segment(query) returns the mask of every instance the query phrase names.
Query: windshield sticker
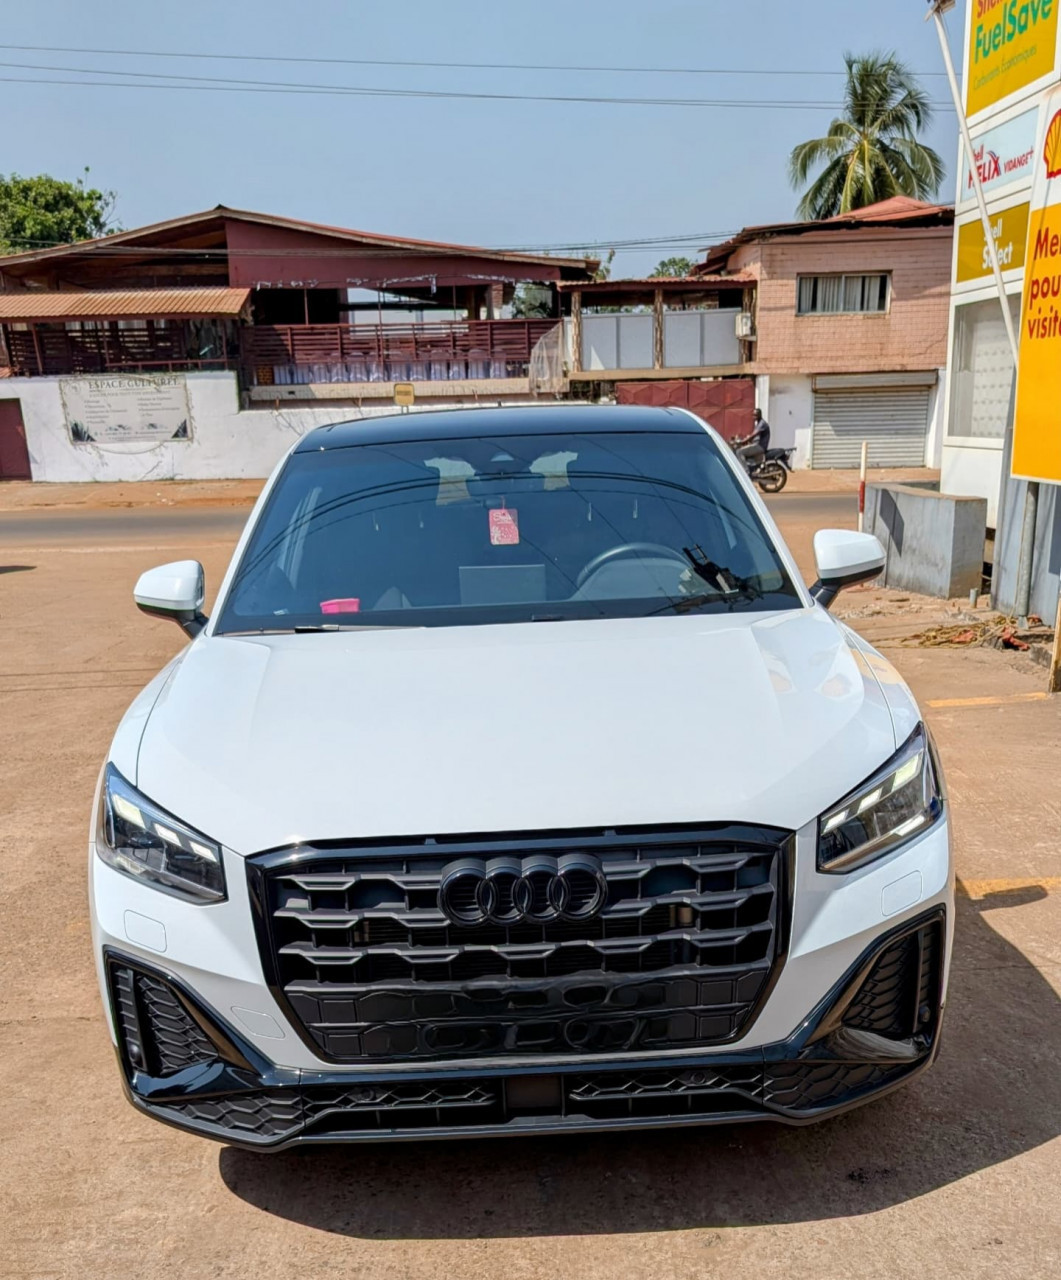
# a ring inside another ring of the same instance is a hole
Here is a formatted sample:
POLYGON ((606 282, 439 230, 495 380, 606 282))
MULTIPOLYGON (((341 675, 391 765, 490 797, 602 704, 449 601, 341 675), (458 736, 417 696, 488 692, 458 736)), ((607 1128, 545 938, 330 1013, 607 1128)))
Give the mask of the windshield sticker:
POLYGON ((359 613, 361 608, 360 598, 341 598, 321 602, 320 607, 322 614, 352 614, 359 613))
POLYGON ((489 515, 490 541, 492 546, 513 546, 520 544, 520 538, 518 522, 518 511, 511 509, 502 508, 490 510, 489 515))

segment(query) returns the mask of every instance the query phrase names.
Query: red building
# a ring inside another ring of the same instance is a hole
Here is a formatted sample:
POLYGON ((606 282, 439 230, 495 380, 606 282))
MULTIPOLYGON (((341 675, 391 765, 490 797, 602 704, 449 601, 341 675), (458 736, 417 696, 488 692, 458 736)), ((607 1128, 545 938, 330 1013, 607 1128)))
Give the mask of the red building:
POLYGON ((262 388, 326 386, 360 399, 365 394, 390 395, 393 381, 517 383, 526 379, 535 344, 557 327, 565 305, 557 286, 592 279, 595 262, 518 254, 362 232, 220 207, 212 210, 93 240, 0 258, 0 327, 8 376, 26 377, 123 371, 238 370, 243 391, 252 399, 268 399, 276 393, 262 388), (501 318, 520 284, 541 285, 547 293, 546 314, 532 320, 501 318))

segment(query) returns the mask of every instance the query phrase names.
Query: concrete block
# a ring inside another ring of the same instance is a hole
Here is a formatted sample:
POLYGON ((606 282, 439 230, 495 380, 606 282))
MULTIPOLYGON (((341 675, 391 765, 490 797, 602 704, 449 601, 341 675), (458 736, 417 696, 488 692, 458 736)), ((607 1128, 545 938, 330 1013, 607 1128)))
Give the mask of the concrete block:
POLYGON ((878 536, 888 556, 883 585, 942 598, 962 598, 981 586, 987 523, 987 501, 981 498, 952 496, 912 486, 871 483, 867 485, 865 530, 878 536))

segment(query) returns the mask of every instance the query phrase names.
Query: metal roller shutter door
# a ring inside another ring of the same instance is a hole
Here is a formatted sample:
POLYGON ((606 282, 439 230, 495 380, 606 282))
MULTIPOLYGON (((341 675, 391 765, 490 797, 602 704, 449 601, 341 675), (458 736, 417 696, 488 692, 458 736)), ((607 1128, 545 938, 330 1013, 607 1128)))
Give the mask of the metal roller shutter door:
POLYGON ((922 387, 852 390, 824 390, 814 392, 813 468, 857 468, 860 464, 862 441, 869 440, 869 464, 873 467, 914 467, 923 465, 929 421, 931 389, 922 387))

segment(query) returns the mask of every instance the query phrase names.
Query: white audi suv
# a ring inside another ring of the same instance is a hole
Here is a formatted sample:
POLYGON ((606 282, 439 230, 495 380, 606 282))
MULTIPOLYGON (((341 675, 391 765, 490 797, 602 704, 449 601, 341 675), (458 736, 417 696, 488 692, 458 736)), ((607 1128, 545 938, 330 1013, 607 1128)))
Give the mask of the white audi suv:
POLYGON ((953 877, 946 802, 935 751, 911 694, 889 662, 827 611, 838 591, 882 572, 881 545, 871 536, 829 530, 816 536, 819 582, 807 589, 764 504, 719 436, 684 410, 559 406, 408 414, 325 427, 303 437, 273 473, 243 533, 208 620, 201 566, 188 560, 144 573, 134 593, 142 610, 180 623, 190 642, 135 700, 118 728, 100 777, 90 836, 91 911, 99 980, 127 1096, 145 1114, 216 1139, 263 1149, 324 1142, 553 1132, 760 1120, 800 1123, 831 1115, 909 1082, 933 1061, 939 1044, 953 924, 953 877))

